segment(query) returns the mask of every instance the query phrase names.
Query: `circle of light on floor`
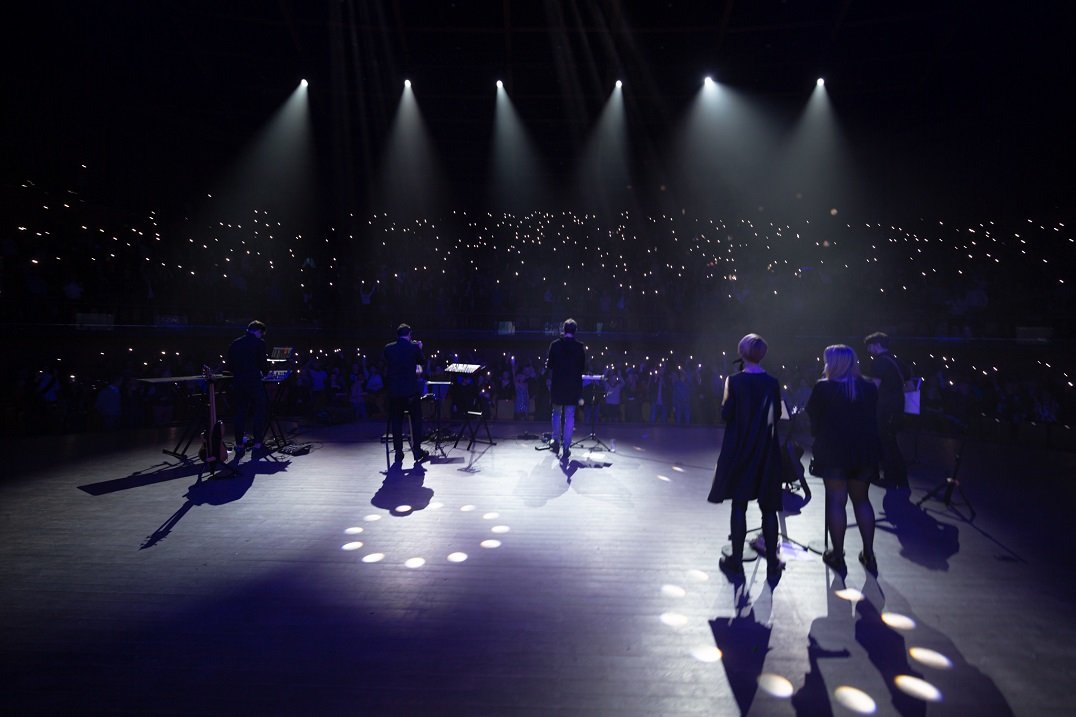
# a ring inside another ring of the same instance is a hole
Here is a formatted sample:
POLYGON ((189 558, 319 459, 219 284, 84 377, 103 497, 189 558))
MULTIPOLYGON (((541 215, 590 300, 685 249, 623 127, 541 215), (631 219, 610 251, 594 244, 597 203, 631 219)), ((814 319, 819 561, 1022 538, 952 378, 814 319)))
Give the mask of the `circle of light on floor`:
POLYGON ((341 548, 341 549, 345 551, 353 551, 358 549, 362 547, 364 543, 360 541, 345 543, 341 548))
POLYGON ((404 563, 405 567, 413 569, 421 567, 426 563, 425 559, 420 557, 416 557, 408 559, 404 563))
POLYGON ((917 647, 911 647, 908 654, 915 660, 927 666, 938 669, 951 669, 953 665, 950 659, 943 654, 927 648, 917 647))
POLYGON ((372 553, 367 555, 362 558, 362 562, 367 563, 376 563, 382 561, 385 557, 385 553, 372 553))
POLYGON ((461 506, 460 511, 463 512, 472 512, 472 511, 476 510, 476 506, 474 505, 469 504, 467 505, 461 506))
POLYGON ((675 598, 681 598, 685 597, 687 593, 685 589, 679 586, 668 584, 662 586, 661 591, 663 596, 675 598))
POLYGON ((350 527, 345 530, 345 534, 349 535, 353 535, 362 533, 365 530, 361 527, 356 527, 350 527))
POLYGON ((686 625, 689 619, 683 614, 672 612, 665 612, 660 617, 661 621, 665 624, 672 627, 680 627, 686 625))
POLYGON ((666 482, 671 482, 670 478, 664 475, 659 475, 656 477, 660 480, 666 482))
POLYGON ((897 630, 913 630, 916 626, 915 621, 911 618, 898 613, 888 612, 882 612, 881 618, 885 624, 897 630))
POLYGON ((761 673, 758 678, 758 684, 760 689, 771 696, 779 698, 790 698, 794 692, 794 687, 790 681, 782 676, 771 673, 761 673))
POLYGON ((495 512, 488 512, 481 517, 486 520, 492 520, 500 517, 499 513, 495 512))
POLYGON ((858 689, 848 686, 838 686, 833 693, 838 702, 848 709, 859 714, 872 714, 876 712, 877 707, 875 701, 866 693, 858 689))
POLYGON ((709 580, 709 576, 706 572, 696 569, 690 569, 687 573, 688 578, 694 581, 699 582, 705 582, 709 580))
POLYGON ((845 588, 835 591, 834 595, 842 599, 851 602, 857 602, 864 599, 863 593, 857 589, 853 588, 845 588))
POLYGON ((364 516, 363 520, 368 522, 372 522, 377 521, 381 519, 381 515, 377 514, 369 514, 371 515, 364 516))
POLYGON ((682 473, 685 472, 683 467, 674 465, 672 468, 673 471, 682 473))
POLYGON ((412 506, 404 504, 406 505, 400 505, 395 508, 393 512, 400 513, 409 513, 413 510, 412 506))
POLYGON ((942 693, 933 685, 926 681, 919 678, 908 675, 898 675, 894 680, 896 687, 906 694, 915 698, 925 701, 934 702, 938 702, 942 700, 942 693))
POLYGON ((442 508, 444 506, 444 502, 436 501, 431 503, 426 507, 429 509, 434 510, 442 508))
POLYGON ((501 541, 493 539, 488 539, 481 542, 480 545, 482 548, 491 549, 497 548, 501 546, 501 541))
POLYGON ((707 663, 711 663, 720 661, 722 657, 721 651, 715 646, 704 646, 696 648, 691 651, 692 656, 699 661, 707 663))
POLYGON ((468 555, 463 552, 453 552, 447 556, 447 561, 455 563, 460 563, 465 561, 468 559, 468 555))
POLYGON ((499 525, 491 527, 491 532, 497 534, 501 534, 506 533, 510 531, 510 527, 506 525, 499 525))

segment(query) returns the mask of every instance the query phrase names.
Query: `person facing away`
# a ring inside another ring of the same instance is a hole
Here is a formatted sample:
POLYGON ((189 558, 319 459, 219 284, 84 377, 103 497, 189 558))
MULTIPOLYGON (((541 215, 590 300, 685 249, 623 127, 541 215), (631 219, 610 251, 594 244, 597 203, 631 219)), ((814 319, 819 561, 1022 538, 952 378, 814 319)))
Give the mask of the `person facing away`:
POLYGON ((577 324, 574 320, 569 318, 562 325, 562 336, 551 343, 549 347, 545 366, 550 376, 550 394, 552 406, 552 430, 550 444, 550 448, 556 455, 562 446, 561 458, 567 460, 570 456, 570 449, 575 420, 575 408, 582 398, 583 386, 582 377, 586 361, 586 348, 575 339, 577 324))
POLYGON ((911 377, 911 372, 903 362, 889 351, 889 338, 885 333, 876 332, 864 337, 864 344, 872 357, 870 373, 872 382, 877 386, 877 419, 882 445, 882 468, 886 483, 889 487, 903 489, 908 487, 907 468, 897 438, 904 410, 904 385, 911 377))
POLYGON ((234 426, 237 457, 251 442, 255 451, 262 449, 262 441, 267 428, 268 400, 262 381, 263 375, 268 369, 268 352, 266 343, 263 338, 268 329, 263 322, 256 320, 249 323, 245 333, 230 344, 227 356, 227 367, 232 375, 231 396, 235 413, 234 426), (246 435, 247 418, 253 416, 253 434, 249 441, 246 435))
POLYGON ((778 511, 782 508, 781 459, 777 425, 780 415, 780 386, 778 380, 766 372, 760 364, 767 351, 767 344, 761 336, 752 333, 744 336, 739 343, 738 351, 743 363, 742 371, 726 378, 721 413, 726 426, 711 490, 708 499, 712 504, 732 500, 730 523, 732 555, 720 558, 719 565, 726 574, 735 577, 743 575, 743 552, 746 535, 746 512, 749 501, 757 500, 762 514, 768 578, 772 581, 778 579, 783 566, 778 557, 778 511))
POLYGON ((826 495, 826 522, 831 540, 831 548, 823 554, 823 561, 839 572, 845 571, 844 545, 847 523, 846 508, 847 500, 850 495, 863 546, 859 559, 871 572, 876 572, 877 566, 873 548, 875 517, 869 498, 870 480, 875 476, 881 452, 881 445, 877 420, 878 391, 874 384, 860 375, 857 356, 850 347, 838 344, 827 347, 824 353, 824 378, 815 384, 806 407, 814 437, 813 452, 813 473, 823 478, 826 495))
POLYGON ((388 411, 396 463, 401 463, 404 458, 402 428, 405 411, 410 415, 411 446, 416 466, 429 459, 430 454, 421 448, 422 436, 422 416, 420 402, 422 390, 421 373, 425 362, 421 342, 412 342, 412 328, 406 324, 401 324, 397 330, 397 339, 384 347, 384 356, 386 371, 385 381, 388 394, 388 411))

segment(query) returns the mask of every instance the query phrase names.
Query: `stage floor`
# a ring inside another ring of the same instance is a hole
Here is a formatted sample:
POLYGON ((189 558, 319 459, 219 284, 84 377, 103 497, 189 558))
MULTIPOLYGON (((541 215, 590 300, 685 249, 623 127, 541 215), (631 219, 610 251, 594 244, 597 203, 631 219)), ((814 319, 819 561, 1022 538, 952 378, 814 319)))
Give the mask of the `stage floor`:
MULTIPOLYGON (((729 508, 705 502, 722 434, 714 428, 603 426, 601 438, 618 450, 595 454, 578 447, 566 466, 523 435, 544 430, 544 424, 493 424, 496 445, 453 449, 421 470, 387 470, 379 423, 303 428, 293 440, 312 446, 308 455, 243 458, 236 476, 213 480, 161 451, 177 438, 166 432, 3 440, 9 465, 0 488, 0 605, 4 682, 0 704, 5 714, 698 715, 1072 715, 1076 620, 1067 512, 1073 504, 1074 455, 968 445, 959 477, 975 510, 918 500, 952 470, 956 444, 923 435, 918 442, 911 497, 873 487, 880 575, 874 579, 858 565, 859 533, 849 527, 847 579, 835 576, 814 553, 783 543, 786 571, 775 589, 765 583, 765 560, 748 563, 746 584, 735 587, 718 569, 719 550, 727 541, 729 508)), ((823 540, 822 485, 809 477, 813 499, 789 492, 782 524, 789 538, 804 544, 823 540)))

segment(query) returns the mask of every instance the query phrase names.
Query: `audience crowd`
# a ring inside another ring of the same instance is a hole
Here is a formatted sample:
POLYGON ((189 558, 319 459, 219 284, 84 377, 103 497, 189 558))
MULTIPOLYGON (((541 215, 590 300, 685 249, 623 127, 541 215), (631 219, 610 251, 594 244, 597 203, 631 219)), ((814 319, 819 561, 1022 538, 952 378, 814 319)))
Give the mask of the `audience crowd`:
MULTIPOLYGON (((778 354, 795 359, 770 369, 780 377, 790 411, 800 411, 819 372, 821 348, 835 339, 882 328, 894 337, 896 350, 924 378, 923 413, 954 429, 984 415, 1009 425, 1071 421, 1073 406, 1072 366, 1034 347, 1071 342, 1072 289, 1066 269, 1076 254, 1072 232, 1062 222, 962 223, 918 220, 907 226, 848 223, 838 213, 792 222, 761 217, 716 219, 680 215, 600 217, 570 212, 441 217, 401 222, 379 213, 357 222, 347 231, 329 228, 318 238, 291 233, 264 210, 212 223, 159 218, 91 204, 73 193, 50 193, 28 182, 9 189, 14 222, 0 233, 0 304, 7 325, 139 326, 242 325, 255 316, 275 326, 354 330, 364 342, 388 340, 386 327, 405 320, 414 325, 495 333, 546 332, 570 315, 579 321, 582 340, 591 345, 591 372, 604 378, 588 387, 587 421, 707 424, 718 421, 721 383, 731 368, 723 355, 683 356, 684 335, 706 333, 733 337, 762 329, 778 354), (633 336, 626 351, 607 353, 596 346, 633 336), (784 336, 797 348, 780 353, 784 336)), ((202 390, 197 384, 143 383, 138 377, 199 374, 201 363, 175 355, 125 358, 83 367, 42 361, 10 365, 6 423, 33 432, 166 424, 183 419, 202 390)), ((376 358, 307 346, 286 386, 285 410, 317 420, 375 419, 383 414, 382 368, 376 358)), ((498 419, 544 419, 548 396, 540 353, 518 361, 490 347, 468 357, 485 368, 474 377, 456 376, 445 406, 453 412, 477 406, 498 419)), ((448 363, 447 346, 430 361, 448 363)))

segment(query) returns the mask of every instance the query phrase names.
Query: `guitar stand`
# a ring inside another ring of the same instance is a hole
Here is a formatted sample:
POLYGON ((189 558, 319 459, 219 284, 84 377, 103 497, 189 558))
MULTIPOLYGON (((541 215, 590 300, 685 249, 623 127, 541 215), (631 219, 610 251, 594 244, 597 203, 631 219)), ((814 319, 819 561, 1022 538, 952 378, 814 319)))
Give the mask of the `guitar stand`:
POLYGON ((965 431, 958 448, 954 464, 952 475, 946 478, 917 502, 915 506, 920 507, 928 500, 937 499, 939 494, 942 494, 942 500, 946 507, 952 510, 954 509, 953 494, 956 490, 971 514, 967 519, 969 523, 976 517, 976 511, 960 486, 960 482, 957 477, 961 466, 962 458, 967 441, 967 435, 965 431))

